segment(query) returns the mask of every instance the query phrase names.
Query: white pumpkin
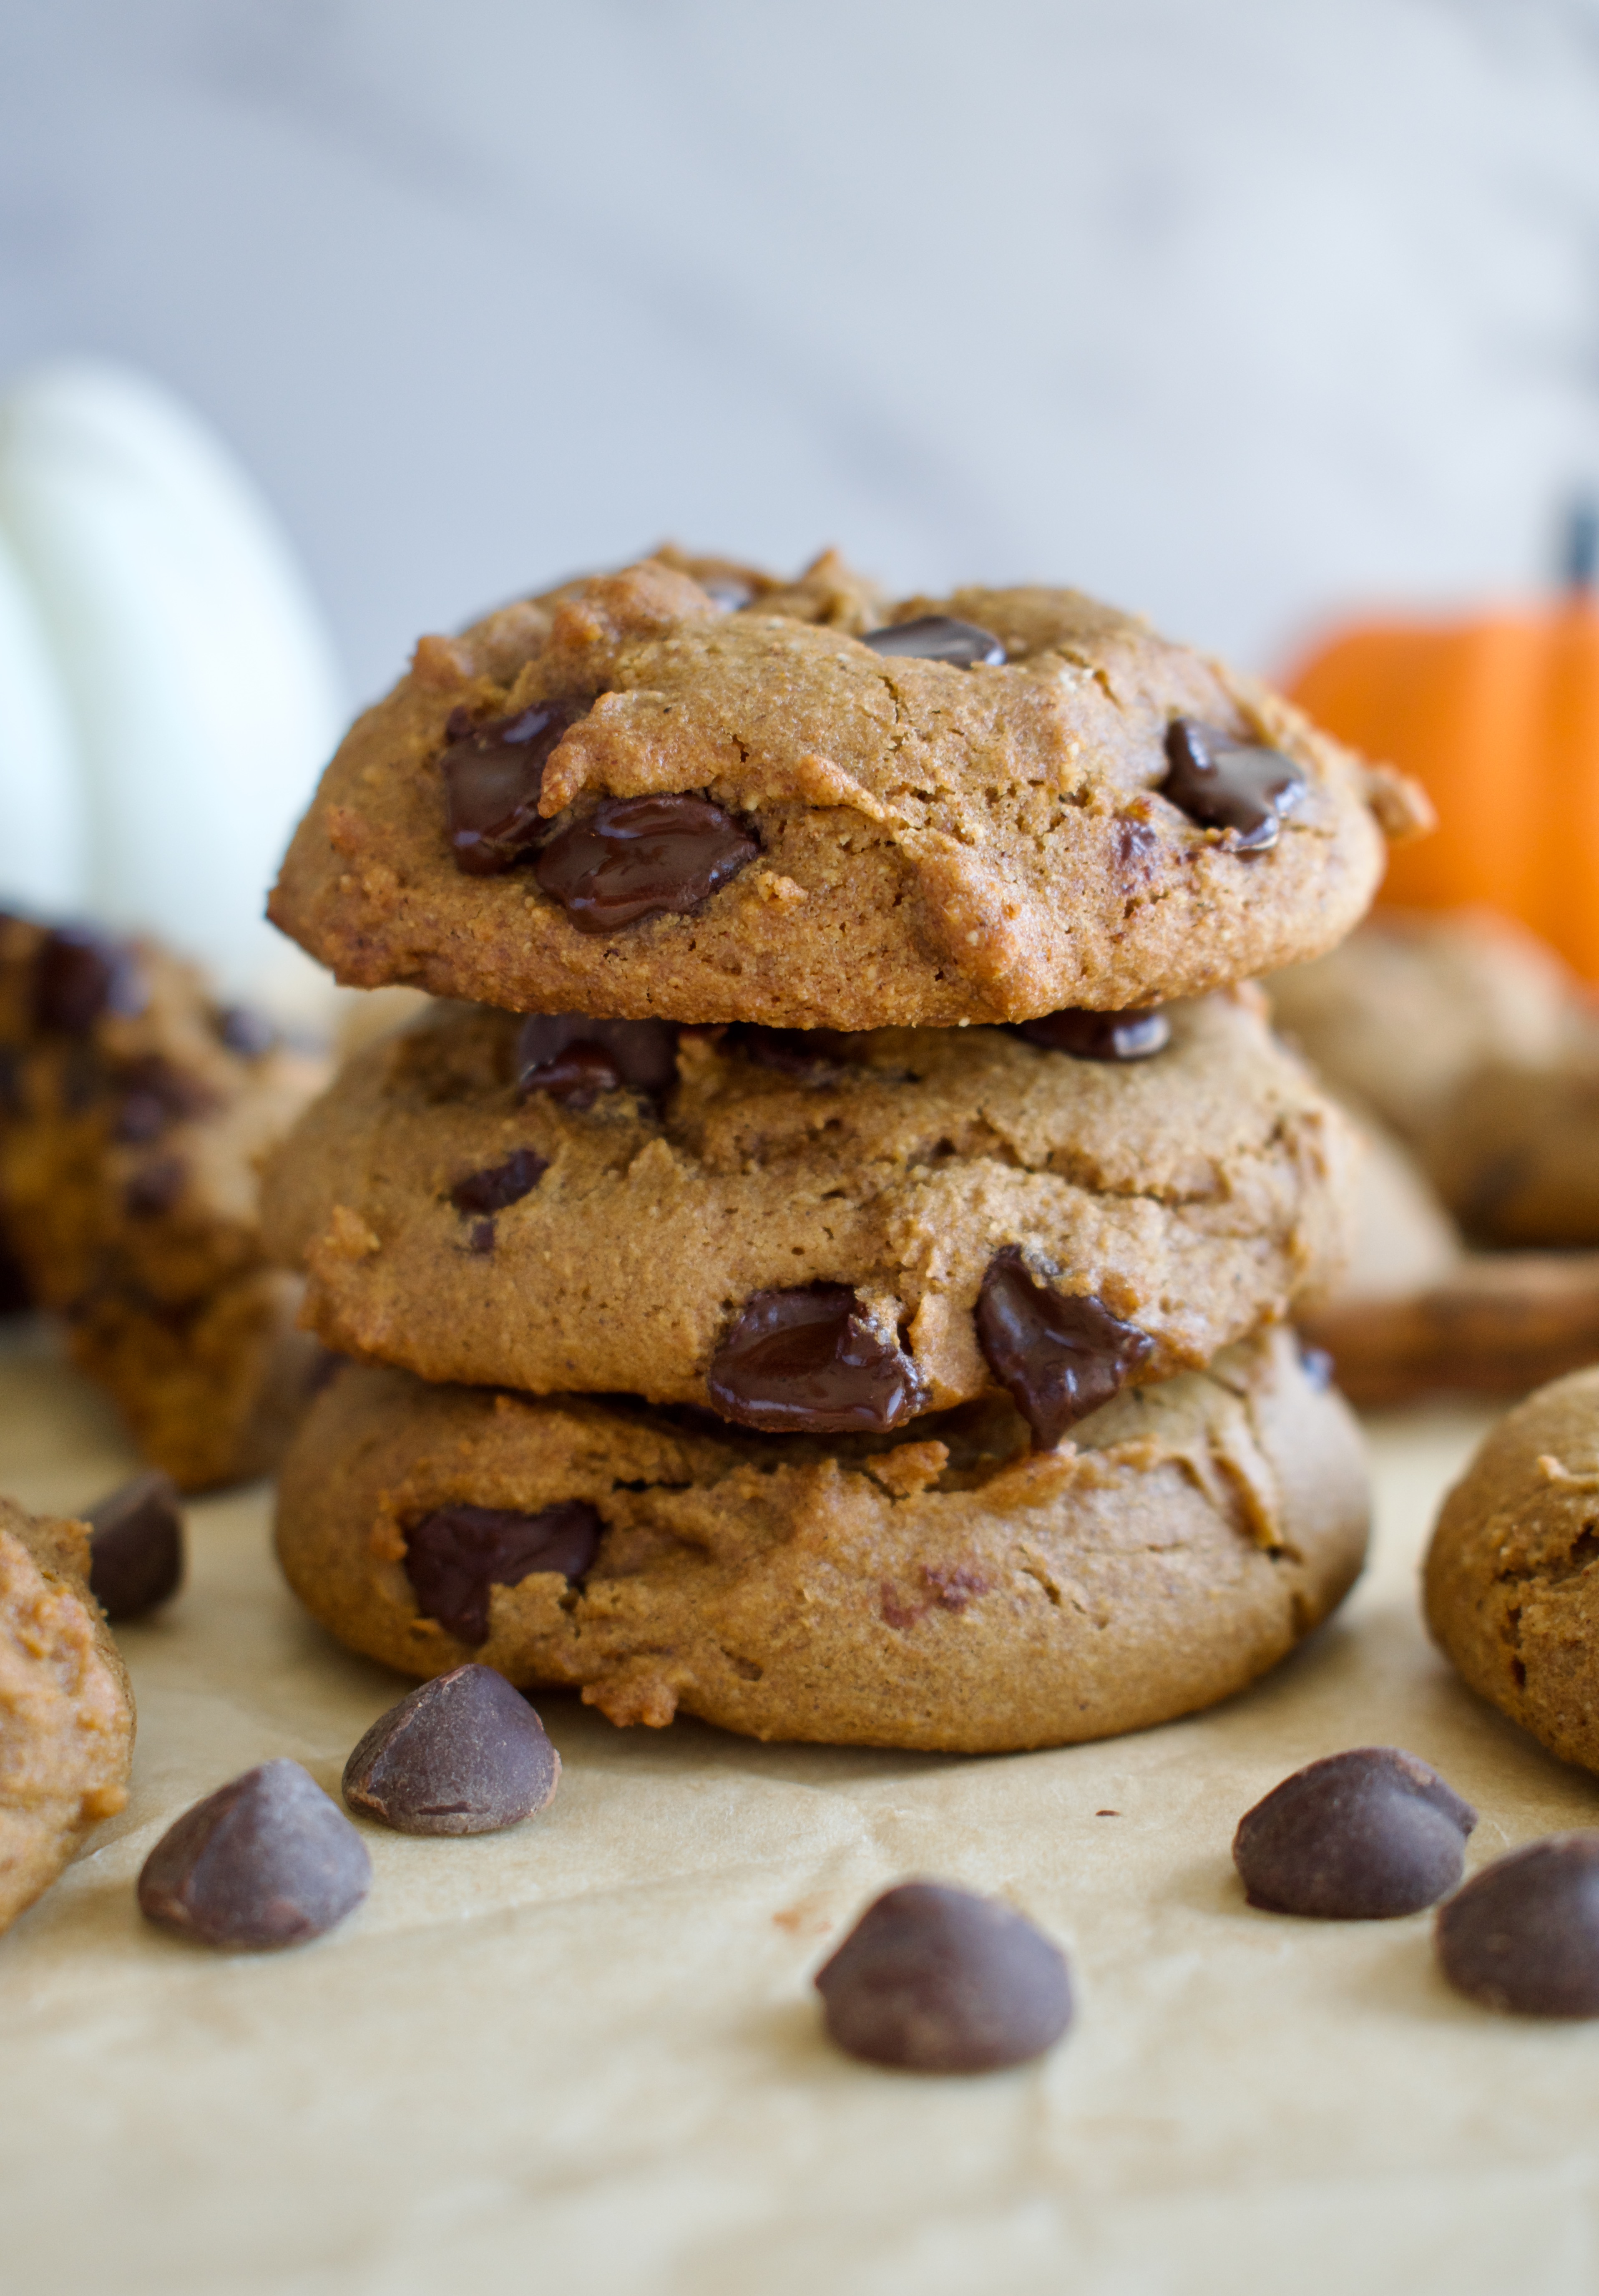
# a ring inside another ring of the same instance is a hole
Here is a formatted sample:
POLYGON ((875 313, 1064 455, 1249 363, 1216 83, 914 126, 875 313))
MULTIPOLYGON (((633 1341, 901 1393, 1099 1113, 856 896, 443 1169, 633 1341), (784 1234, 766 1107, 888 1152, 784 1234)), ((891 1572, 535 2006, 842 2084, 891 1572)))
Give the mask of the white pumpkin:
POLYGON ((321 617, 274 516, 234 459, 191 414, 147 380, 109 365, 78 361, 54 364, 22 379, 0 403, 0 898, 48 912, 70 911, 119 928, 150 928, 211 964, 226 988, 292 1005, 308 997, 303 962, 263 921, 264 897, 289 834, 343 723, 341 687, 321 617))

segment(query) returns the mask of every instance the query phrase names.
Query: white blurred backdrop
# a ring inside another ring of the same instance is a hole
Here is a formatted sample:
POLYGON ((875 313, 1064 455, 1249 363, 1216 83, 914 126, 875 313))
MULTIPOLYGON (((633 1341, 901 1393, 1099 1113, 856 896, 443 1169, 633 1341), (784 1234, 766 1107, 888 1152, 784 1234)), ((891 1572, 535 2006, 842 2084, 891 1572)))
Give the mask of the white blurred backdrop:
POLYGON ((278 510, 328 611, 353 694, 381 688, 421 628, 451 625, 503 595, 671 536, 791 567, 829 540, 903 586, 1043 576, 1083 583, 1262 668, 1280 662, 1322 615, 1352 601, 1500 594, 1543 579, 1562 499, 1599 473, 1599 0, 10 0, 0 35, 0 378, 64 351, 131 361, 188 400, 233 446, 278 510))

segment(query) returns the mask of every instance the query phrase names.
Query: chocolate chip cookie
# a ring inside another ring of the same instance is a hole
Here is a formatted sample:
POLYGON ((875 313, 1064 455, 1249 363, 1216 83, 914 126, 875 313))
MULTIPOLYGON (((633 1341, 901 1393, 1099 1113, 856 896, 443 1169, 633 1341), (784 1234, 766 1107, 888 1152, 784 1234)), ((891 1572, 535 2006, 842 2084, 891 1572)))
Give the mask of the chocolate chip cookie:
POLYGON ((1207 1369, 1121 1393, 1075 1427, 1073 1440, 1039 1455, 1018 1411, 1003 1396, 923 1421, 903 1438, 766 1436, 617 1400, 533 1398, 425 1384, 401 1372, 346 1366, 316 1401, 281 1476, 277 1545, 289 1580, 316 1617, 349 1647, 425 1677, 476 1659, 520 1684, 574 1685, 616 1723, 666 1724, 678 1709, 749 1735, 980 1752, 1063 1743, 1153 1724, 1225 1698, 1273 1664, 1340 1601, 1361 1564, 1368 1514, 1361 1445, 1350 1415, 1278 1328, 1226 1351, 1207 1369))
POLYGON ((38 1898, 66 1866, 91 1827, 126 1805, 135 1728, 134 1705, 127 1671, 88 1586, 88 1530, 80 1521, 32 1517, 9 1500, 0 1499, 0 1931, 38 1898))
POLYGON ((1114 1010, 1201 992, 1329 948, 1365 910, 1383 868, 1384 838, 1425 825, 1420 791, 1340 748, 1267 690, 1075 591, 980 588, 889 603, 830 557, 790 586, 749 570, 667 554, 507 608, 456 638, 424 637, 399 685, 351 729, 294 839, 269 908, 278 925, 348 983, 402 982, 517 1010, 849 1029, 1020 1020, 1070 1005, 1114 1010))
POLYGON ((1468 1683, 1561 1758, 1599 1771, 1599 1366, 1557 1379, 1513 1410, 1488 1436, 1440 1510, 1425 1569, 1425 1608, 1431 1633, 1468 1683))
POLYGON ((1069 1013, 1011 1028, 836 1032, 603 1022, 448 1005, 355 1059, 274 1158, 263 1183, 268 1245, 309 1272, 306 1319, 331 1348, 441 1380, 550 1391, 621 1392, 702 1407, 770 1431, 881 1431, 1001 1388, 1015 1396, 1046 1444, 1117 1389, 1201 1365, 1322 1279, 1341 1253, 1348 1127, 1266 1029, 1256 993, 1244 988, 1133 1016, 1069 1013))

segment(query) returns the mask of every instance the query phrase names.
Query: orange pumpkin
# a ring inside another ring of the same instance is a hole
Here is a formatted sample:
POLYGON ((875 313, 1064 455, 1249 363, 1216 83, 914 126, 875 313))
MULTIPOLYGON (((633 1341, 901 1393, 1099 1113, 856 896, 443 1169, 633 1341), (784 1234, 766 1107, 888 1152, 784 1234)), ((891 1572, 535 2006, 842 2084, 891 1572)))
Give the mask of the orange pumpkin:
POLYGON ((1291 681, 1292 698, 1328 730, 1374 758, 1395 763, 1423 782, 1439 816, 1434 835, 1393 855, 1382 898, 1414 909, 1485 903, 1530 925, 1589 979, 1599 980, 1599 606, 1594 589, 1599 551, 1599 513, 1586 508, 1572 519, 1565 596, 1544 612, 1506 611, 1457 622, 1375 620, 1339 632, 1291 681))

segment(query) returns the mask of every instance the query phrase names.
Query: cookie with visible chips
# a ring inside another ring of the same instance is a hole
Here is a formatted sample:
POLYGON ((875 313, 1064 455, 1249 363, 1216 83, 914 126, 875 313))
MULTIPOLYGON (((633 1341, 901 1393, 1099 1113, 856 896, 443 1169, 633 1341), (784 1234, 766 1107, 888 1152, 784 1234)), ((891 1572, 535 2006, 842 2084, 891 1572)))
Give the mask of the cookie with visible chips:
POLYGON ((348 734, 293 840, 269 907, 277 924, 348 984, 401 982, 518 1010, 845 1029, 1013 1021, 1073 1005, 1113 1011, 1207 990, 1328 949, 1364 912, 1382 871, 1386 839, 1425 826, 1426 803, 1414 786, 1344 751, 1267 690, 1074 590, 977 588, 890 603, 829 554, 796 583, 669 552, 508 607, 456 638, 424 637, 406 677, 348 734))

